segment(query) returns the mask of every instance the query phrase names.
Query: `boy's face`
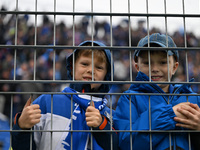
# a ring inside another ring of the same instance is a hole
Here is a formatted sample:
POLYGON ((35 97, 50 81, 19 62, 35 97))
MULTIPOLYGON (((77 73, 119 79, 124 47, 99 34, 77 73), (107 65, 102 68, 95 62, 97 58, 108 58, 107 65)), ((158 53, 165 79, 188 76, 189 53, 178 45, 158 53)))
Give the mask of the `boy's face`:
MULTIPOLYGON (((168 69, 169 71, 170 81, 173 74, 174 75, 178 67, 178 62, 175 62, 174 58, 173 56, 169 56, 169 69, 168 66, 167 57, 167 53, 163 51, 152 51, 150 52, 150 56, 151 62, 150 60, 151 66, 151 80, 156 82, 160 82, 164 81, 167 82, 168 80, 168 69)), ((143 52, 142 51, 138 58, 138 62, 134 64, 138 72, 139 71, 140 71, 144 73, 148 76, 149 76, 149 69, 148 52, 146 51, 143 52)), ((164 92, 168 92, 169 85, 167 84, 158 84, 158 85, 164 92)))
MULTIPOLYGON (((92 81, 92 56, 85 56, 81 55, 75 62, 75 80, 88 81, 92 81)), ((93 77, 94 81, 103 81, 107 72, 106 62, 99 62, 94 55, 93 64, 93 77)), ((102 84, 91 84, 91 89, 98 89, 101 85, 102 84)))

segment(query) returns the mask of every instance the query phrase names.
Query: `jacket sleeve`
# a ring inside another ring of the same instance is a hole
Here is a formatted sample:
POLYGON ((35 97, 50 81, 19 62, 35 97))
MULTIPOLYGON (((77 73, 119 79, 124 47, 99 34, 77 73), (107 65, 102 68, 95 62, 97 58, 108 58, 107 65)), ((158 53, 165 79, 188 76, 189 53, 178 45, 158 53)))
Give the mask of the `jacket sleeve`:
MULTIPOLYGON (((98 144, 105 150, 109 150, 114 149, 112 150, 116 150, 120 149, 118 147, 118 137, 117 132, 114 132, 115 130, 113 126, 111 124, 111 116, 110 118, 107 112, 106 110, 102 116, 103 120, 101 124, 97 127, 92 129, 97 130, 101 131, 99 132, 94 132, 94 136, 98 144), (112 128, 112 132, 108 132, 111 131, 111 127, 112 128), (112 144, 112 149, 111 147, 112 144)), ((110 110, 111 109, 107 110, 110 111, 110 110)))
MULTIPOLYGON (((175 121, 172 119, 176 116, 175 115, 172 109, 172 105, 167 105, 163 103, 159 104, 155 106, 151 106, 151 115, 150 115, 149 114, 149 105, 142 102, 141 101, 140 106, 138 106, 139 104, 135 102, 135 95, 131 96, 131 108, 130 105, 129 96, 127 95, 122 95, 119 100, 118 103, 114 116, 114 122, 116 130, 130 131, 130 124, 132 127, 132 136, 131 138, 130 136, 130 132, 119 132, 119 147, 122 149, 130 149, 130 139, 132 138, 132 146, 137 148, 138 149, 144 149, 148 147, 149 147, 150 137, 147 131, 146 133, 143 132, 134 132, 134 130, 136 131, 141 130, 145 130, 149 131, 150 127, 149 118, 151 116, 151 130, 166 130, 175 129, 175 121), (130 108, 131 110, 131 124, 130 121, 130 108), (143 111, 142 112, 139 108, 143 109, 143 111)), ((152 134, 152 140, 153 146, 159 143, 165 136, 165 134, 152 134)))
MULTIPOLYGON (((192 132, 191 134, 190 132, 191 138, 191 144, 195 150, 198 149, 199 149, 200 145, 200 132, 192 132)), ((197 103, 200 108, 200 96, 197 96, 195 100, 194 97, 190 98, 194 101, 190 101, 193 103, 197 103)))
MULTIPOLYGON (((29 132, 29 130, 26 131, 28 132, 21 131, 23 130, 19 127, 18 122, 18 118, 19 118, 21 114, 19 113, 18 113, 15 118, 15 122, 13 126, 13 130, 18 130, 16 131, 17 132, 13 131, 12 136, 12 146, 13 150, 25 150, 30 149, 30 142, 31 138, 30 138, 32 134, 32 139, 34 139, 33 132, 29 132)), ((34 140, 31 141, 32 145, 32 150, 36 150, 36 146, 34 140)))

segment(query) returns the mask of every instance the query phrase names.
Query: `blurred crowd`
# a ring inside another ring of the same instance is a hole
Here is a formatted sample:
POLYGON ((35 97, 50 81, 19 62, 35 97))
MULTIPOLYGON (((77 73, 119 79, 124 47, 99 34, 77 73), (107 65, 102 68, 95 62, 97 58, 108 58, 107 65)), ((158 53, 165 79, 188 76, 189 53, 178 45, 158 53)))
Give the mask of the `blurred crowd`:
MULTIPOLYGON (((91 26, 90 17, 84 15, 81 20, 74 25, 75 31, 73 34, 73 26, 68 26, 63 22, 57 23, 54 29, 54 23, 48 16, 44 15, 41 25, 38 25, 36 29, 34 25, 28 24, 29 19, 29 15, 20 15, 16 18, 16 15, 12 15, 0 14, 0 45, 53 45, 51 44, 66 46, 73 46, 73 35, 75 40, 75 46, 85 40, 91 40, 91 34, 90 36, 91 26), (16 20, 17 18, 17 26, 16 24, 16 20)), ((11 48, 0 48, 0 80, 13 80, 14 78, 17 80, 34 80, 34 66, 36 71, 35 76, 35 80, 52 80, 54 75, 53 66, 53 61, 55 56, 55 80, 67 80, 66 63, 66 57, 74 51, 71 49, 41 49, 27 48, 21 48, 16 50, 11 48), (36 54, 36 68, 34 65, 34 57, 36 54), (14 66, 16 63, 16 71, 14 71, 14 66), (16 55, 16 60, 14 59, 16 55)), ((189 79, 194 78, 196 82, 200 82, 200 51, 196 50, 188 51, 187 56, 185 51, 180 51, 179 69, 174 78, 174 81, 187 81, 186 56, 188 61, 188 71, 189 79)), ((22 92, 41 92, 60 91, 67 85, 59 83, 6 83, 0 82, 0 92, 9 92, 13 91, 22 92)), ((132 64, 132 73, 130 73, 130 69, 129 50, 113 50, 113 58, 115 67, 114 80, 117 81, 130 81, 130 74, 132 74, 132 80, 135 79, 137 73, 132 64)), ((13 99, 13 114, 21 110, 30 95, 22 94, 17 94, 13 95, 9 94, 2 94, 0 97, 0 103, 4 104, 5 107, 0 107, 0 111, 8 117, 10 117, 11 99, 13 99)), ((119 24, 112 27, 112 46, 129 46, 129 25, 128 20, 124 19, 119 24)), ((108 46, 110 46, 111 31, 109 22, 95 20, 93 24, 94 26, 94 40, 100 40, 108 46)), ((178 47, 200 47, 200 38, 196 37, 193 33, 187 33, 186 35, 187 43, 185 43, 183 30, 176 31, 171 35, 178 47)), ((138 41, 148 33, 143 24, 147 23, 143 20, 138 20, 137 28, 131 29, 131 46, 137 46, 138 41)), ((125 84, 119 85, 115 84, 111 92, 122 92, 128 89, 130 85, 125 84)), ((156 32, 165 33, 158 28, 151 28, 149 32, 150 34, 156 32)), ((200 85, 198 84, 192 86, 193 90, 198 93, 200 92, 200 85)), ((116 96, 113 102, 113 106, 115 107, 118 98, 116 96)), ((2 10, 6 10, 3 6, 2 10)), ((36 98, 38 95, 34 95, 36 98)))

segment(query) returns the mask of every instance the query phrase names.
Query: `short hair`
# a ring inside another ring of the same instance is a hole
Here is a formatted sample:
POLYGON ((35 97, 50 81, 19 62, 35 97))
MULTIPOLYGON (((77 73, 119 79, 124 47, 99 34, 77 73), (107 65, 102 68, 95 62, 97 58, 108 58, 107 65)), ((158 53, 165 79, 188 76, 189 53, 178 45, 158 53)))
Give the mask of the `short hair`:
POLYGON ((82 50, 78 50, 76 54, 75 52, 75 62, 79 57, 80 59, 80 56, 92 57, 92 53, 93 51, 93 55, 96 60, 97 58, 99 62, 105 62, 106 64, 107 70, 109 65, 108 64, 108 63, 106 55, 104 51, 99 49, 80 49, 82 50))

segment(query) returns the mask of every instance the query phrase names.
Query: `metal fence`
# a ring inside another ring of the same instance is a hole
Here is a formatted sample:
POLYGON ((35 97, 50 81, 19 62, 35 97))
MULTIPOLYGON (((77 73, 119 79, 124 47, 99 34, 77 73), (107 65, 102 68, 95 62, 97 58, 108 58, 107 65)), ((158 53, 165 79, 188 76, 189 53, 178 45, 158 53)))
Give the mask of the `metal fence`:
MULTIPOLYGON (((21 112, 29 96, 33 100, 42 94, 51 94, 51 128, 42 131, 38 130, 28 130, 32 133, 37 132, 50 132, 50 140, 53 140, 53 133, 58 132, 64 133, 68 132, 72 134, 78 132, 91 132, 92 134, 97 131, 90 130, 86 131, 82 130, 54 129, 53 124, 53 95, 58 95, 60 91, 71 83, 76 84, 81 84, 81 81, 70 80, 67 78, 66 63, 66 59, 75 49, 79 48, 78 44, 86 40, 101 41, 107 45, 107 49, 111 50, 111 61, 114 66, 111 70, 111 81, 90 81, 87 83, 97 83, 112 84, 113 87, 110 93, 102 93, 108 97, 108 106, 115 111, 118 100, 121 95, 141 95, 141 94, 127 94, 122 93, 129 88, 131 84, 152 84, 152 82, 135 81, 137 72, 134 66, 133 56, 134 50, 138 49, 137 44, 141 38, 156 32, 171 36, 175 42, 180 56, 178 70, 173 78, 173 81, 162 82, 157 84, 180 84, 191 85, 194 92, 199 93, 194 96, 200 96, 200 53, 199 49, 200 41, 198 30, 200 14, 197 11, 190 13, 191 8, 187 5, 189 1, 173 2, 178 3, 179 13, 169 10, 171 4, 165 0, 157 2, 163 9, 158 12, 152 6, 151 1, 145 0, 142 4, 129 0, 123 3, 122 7, 126 7, 126 11, 116 10, 117 3, 122 4, 121 1, 107 1, 105 7, 109 9, 105 11, 98 10, 97 2, 91 0, 87 6, 83 3, 83 7, 88 7, 88 11, 78 11, 76 6, 80 5, 78 1, 73 0, 70 4, 70 10, 61 10, 56 5, 59 1, 54 0, 52 6, 53 10, 37 10, 40 6, 37 0, 33 3, 34 9, 30 10, 19 10, 23 4, 16 0, 16 7, 12 10, 7 9, 8 6, 2 6, 0 13, 0 105, 1 120, 0 128, 0 134, 2 141, 0 144, 0 150, 8 144, 12 148, 12 140, 11 136, 14 132, 13 127, 14 117, 16 113, 21 112), (177 20, 181 24, 181 28, 174 30, 171 29, 177 24, 177 20), (143 5, 140 10, 135 12, 133 8, 143 5), (196 80, 190 82, 191 77, 196 80), (1 124, 6 125, 1 128, 1 124), (7 134, 9 139, 6 139, 7 134)), ((149 133, 150 137, 149 146, 147 149, 153 149, 152 140, 152 133, 169 133, 169 149, 174 149, 170 147, 172 142, 170 137, 173 133, 184 132, 181 130, 161 130, 155 131, 151 129, 151 106, 149 109, 149 130, 118 130, 117 132, 131 132, 129 133, 142 132, 149 133)), ((156 95, 151 93, 141 93, 149 98, 149 107, 151 102, 151 96, 156 95)), ((188 140, 190 144, 188 149, 191 149, 190 134, 191 130, 183 130, 189 134, 188 140)), ((192 94, 173 94, 173 96, 184 96, 188 97, 192 94)), ((132 141, 132 134, 130 134, 130 148, 134 149, 132 141)), ((155 50, 155 48, 150 47, 140 48, 142 50, 155 50)), ((116 132, 111 128, 110 130, 101 132, 116 132)), ((160 50, 169 50, 169 48, 157 48, 160 50)), ((54 145, 50 145, 50 149, 55 149, 54 145)), ((67 93, 70 95, 77 95, 77 93, 67 93)), ((27 130, 22 130, 19 132, 27 132, 27 130)), ((170 96, 170 94, 161 94, 163 95, 170 96)), ((94 96, 100 93, 93 93, 94 96)), ((72 103, 68 104, 73 108, 72 103)), ((93 45, 89 48, 94 49, 93 45)), ((78 93, 80 96, 84 93, 78 93)), ((130 108, 130 116, 132 111, 130 108)))

